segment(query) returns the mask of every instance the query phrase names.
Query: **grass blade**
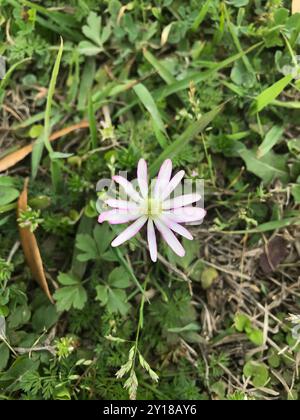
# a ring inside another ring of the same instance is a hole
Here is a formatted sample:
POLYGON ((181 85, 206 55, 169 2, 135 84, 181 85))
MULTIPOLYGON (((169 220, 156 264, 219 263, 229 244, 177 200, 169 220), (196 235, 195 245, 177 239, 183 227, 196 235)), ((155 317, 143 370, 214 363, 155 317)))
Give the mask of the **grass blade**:
POLYGON ((6 73, 4 78, 1 80, 0 81, 0 104, 2 104, 3 99, 6 85, 9 83, 10 77, 13 74, 14 70, 18 68, 22 64, 31 60, 31 58, 27 58, 19 61, 12 65, 6 73))
POLYGON ((205 18, 208 11, 209 7, 211 3, 211 0, 206 0, 199 12, 199 13, 193 23, 191 29, 193 32, 197 31, 199 27, 205 18))
POLYGON ((258 95, 254 102, 252 104, 252 114, 259 112, 262 110, 274 101, 291 81, 292 81, 293 77, 292 75, 286 75, 271 86, 266 89, 258 95))
POLYGON ((170 73, 168 69, 166 69, 164 65, 159 61, 156 58, 153 54, 148 51, 149 50, 144 49, 143 54, 146 59, 153 67, 164 81, 168 84, 176 83, 176 80, 174 76, 170 73))
POLYGON ((140 283, 136 277, 133 271, 128 263, 124 257, 122 253, 119 248, 113 248, 113 250, 117 257, 120 262, 129 274, 132 279, 144 297, 144 290, 140 283))
POLYGON ((161 100, 169 96, 182 90, 188 89, 192 81, 196 85, 203 82, 209 78, 214 74, 233 63, 247 54, 262 44, 261 42, 251 47, 247 50, 236 54, 230 57, 215 65, 213 68, 200 73, 198 72, 193 74, 182 80, 165 87, 157 89, 153 94, 154 99, 161 100))
POLYGON ((166 133, 164 125, 158 109, 154 100, 151 94, 147 88, 141 83, 140 83, 133 87, 133 89, 140 100, 144 106, 150 114, 154 122, 157 127, 161 132, 166 133))
POLYGON ((53 97, 55 89, 61 61, 63 50, 63 40, 61 37, 61 42, 60 46, 52 73, 49 87, 48 91, 44 123, 44 144, 50 154, 53 150, 49 140, 51 127, 50 124, 50 120, 52 105, 53 97))
POLYGON ((257 157, 260 158, 262 157, 270 151, 277 143, 280 139, 284 131, 285 130, 281 127, 277 126, 273 126, 268 132, 265 137, 262 143, 259 147, 257 153, 257 157))
POLYGON ((97 128, 95 115, 93 103, 91 95, 89 96, 88 105, 88 114, 89 124, 91 139, 91 143, 92 149, 95 149, 97 146, 97 142, 98 138, 97 133, 97 128))
POLYGON ((154 176, 159 168, 161 164, 164 160, 168 158, 172 158, 180 153, 192 139, 205 129, 222 110, 225 104, 221 104, 215 108, 211 111, 203 115, 199 121, 193 123, 171 144, 166 148, 150 167, 150 176, 154 176))

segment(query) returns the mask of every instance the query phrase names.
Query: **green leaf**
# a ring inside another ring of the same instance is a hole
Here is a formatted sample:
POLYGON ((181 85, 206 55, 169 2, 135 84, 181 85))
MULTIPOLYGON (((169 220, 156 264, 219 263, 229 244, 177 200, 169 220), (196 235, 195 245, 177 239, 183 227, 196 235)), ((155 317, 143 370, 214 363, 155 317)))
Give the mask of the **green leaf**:
MULTIPOLYGON (((0 176, 0 186, 3 187, 1 186, 8 187, 13 187, 15 184, 15 179, 13 177, 7 176, 0 176)), ((1 192, 0 194, 1 196, 1 192)))
POLYGON ((42 332, 46 330, 48 330, 57 322, 59 318, 59 314, 57 313, 55 305, 50 304, 52 305, 43 306, 39 307, 34 313, 33 317, 32 318, 32 325, 34 329, 38 332, 42 332))
POLYGON ((257 329, 253 329, 247 334, 249 338, 254 344, 258 346, 262 346, 263 344, 264 339, 263 337, 263 333, 261 330, 257 329))
POLYGON ((55 298, 58 311, 62 312, 63 311, 69 311, 72 307, 80 310, 84 307, 87 300, 87 294, 85 290, 82 285, 78 284, 76 285, 63 287, 57 290, 56 291, 53 296, 55 298))
POLYGON ((70 274, 64 273, 60 273, 58 277, 58 279, 59 283, 65 286, 76 285, 79 283, 79 280, 74 276, 70 274))
POLYGON ((111 27, 109 23, 108 25, 104 27, 102 32, 101 35, 101 41, 102 45, 110 38, 111 32, 111 27))
POLYGON ((202 288, 206 290, 210 288, 218 277, 219 275, 216 269, 212 267, 208 267, 204 269, 201 276, 201 282, 202 288))
POLYGON ((107 250, 112 240, 113 240, 114 234, 110 228, 109 224, 98 224, 94 229, 93 234, 98 251, 98 255, 101 257, 107 250))
POLYGON ((78 49, 79 53, 88 56, 93 56, 99 54, 103 49, 88 41, 81 41, 79 44, 78 49))
POLYGON ((19 356, 14 362, 9 369, 9 370, 4 373, 0 375, 0 382, 15 381, 15 385, 14 389, 21 389, 22 377, 29 371, 33 372, 37 370, 39 366, 40 362, 32 359, 27 356, 19 356))
POLYGON ((9 327, 9 329, 13 329, 18 328, 25 324, 30 320, 31 316, 31 312, 29 307, 26 303, 21 305, 20 305, 15 308, 14 311, 12 311, 7 319, 9 327))
POLYGON ((108 278, 108 282, 111 287, 118 288, 126 288, 130 286, 131 284, 130 276, 127 270, 123 267, 116 267, 110 274, 108 278))
POLYGON ((172 143, 165 149, 150 167, 150 176, 152 177, 155 175, 163 161, 168 158, 172 159, 179 154, 182 150, 186 148, 187 144, 192 140, 211 123, 216 116, 223 110, 224 104, 221 104, 215 108, 211 111, 203 115, 199 121, 195 122, 188 126, 186 130, 172 143))
POLYGON ((262 363, 251 361, 249 361, 244 367, 243 371, 246 378, 251 378, 252 381, 255 387, 259 388, 265 386, 269 378, 269 374, 268 369, 266 365, 262 363))
POLYGON ((64 387, 62 387, 55 391, 55 399, 58 400, 71 400, 71 395, 68 389, 64 387))
POLYGON ((19 191, 13 188, 4 186, 0 186, 0 206, 3 206, 8 204, 16 200, 19 196, 19 191))
POLYGON ((102 20, 95 12, 90 12, 90 13, 87 19, 87 25, 82 26, 82 31, 86 37, 93 41, 100 46, 101 46, 100 32, 101 32, 102 20))
POLYGON ((164 124, 160 115, 159 111, 153 98, 150 92, 149 91, 143 84, 140 83, 133 87, 133 88, 136 94, 147 110, 150 114, 155 124, 161 132, 166 133, 165 129, 164 124))
POLYGON ((246 315, 242 314, 236 314, 235 318, 234 319, 234 325, 238 332, 245 332, 247 328, 251 328, 251 322, 249 318, 246 315))
POLYGON ((0 346, 0 372, 2 372, 6 367, 9 360, 9 358, 10 354, 9 349, 5 343, 1 343, 0 346))
POLYGON ((272 349, 270 349, 268 353, 268 364, 273 368, 277 368, 279 367, 281 363, 281 359, 276 350, 272 349))
POLYGON ((291 189, 291 192, 295 201, 295 203, 300 204, 300 185, 293 185, 291 189))
POLYGON ((76 236, 76 248, 84 252, 80 254, 78 254, 77 259, 82 262, 92 260, 94 260, 98 258, 98 252, 97 245, 95 241, 90 235, 86 234, 80 234, 76 236))
POLYGON ((252 105, 252 109, 253 109, 252 113, 259 112, 269 105, 272 101, 276 99, 289 83, 292 81, 293 77, 292 75, 287 75, 282 78, 271 86, 269 87, 259 94, 255 100, 252 105))
POLYGON ((269 130, 264 139, 262 143, 259 147, 257 151, 257 157, 260 158, 264 156, 266 154, 275 146, 282 136, 284 129, 281 127, 275 125, 269 130))
POLYGON ((126 294, 124 290, 116 289, 109 289, 108 292, 108 296, 107 307, 108 311, 113 313, 118 312, 122 315, 126 315, 130 307, 130 306, 127 302, 127 298, 126 294))
POLYGON ((278 179, 285 183, 288 182, 289 177, 286 166, 287 162, 287 156, 276 154, 274 152, 270 151, 260 159, 257 158, 257 152, 253 150, 249 150, 243 145, 238 148, 238 152, 241 158, 246 162, 247 170, 253 173, 260 178, 267 184, 271 182, 275 179, 278 179))
POLYGON ((104 305, 106 305, 108 300, 108 287, 103 285, 99 285, 97 286, 96 287, 96 300, 101 302, 104 305))

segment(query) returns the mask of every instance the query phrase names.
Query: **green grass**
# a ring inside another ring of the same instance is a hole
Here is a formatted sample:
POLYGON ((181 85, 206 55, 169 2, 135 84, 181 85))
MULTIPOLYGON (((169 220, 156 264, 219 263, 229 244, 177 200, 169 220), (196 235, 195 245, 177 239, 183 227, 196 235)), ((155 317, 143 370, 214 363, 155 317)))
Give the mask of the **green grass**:
POLYGON ((260 1, 153 0, 128 2, 116 0, 44 1, 42 5, 30 1, 2 0, 0 16, 0 54, 6 58, 7 72, 0 84, 0 159, 27 144, 34 143, 33 153, 0 175, 0 399, 154 399, 207 400, 300 399, 300 385, 298 367, 300 346, 293 334, 299 321, 300 189, 299 86, 297 57, 300 32, 300 14, 291 15, 290 2, 278 0, 260 1), (97 223, 99 201, 105 192, 96 192, 97 182, 125 170, 133 180, 140 157, 147 160, 153 178, 164 159, 172 158, 175 171, 184 170, 188 179, 204 179, 206 217, 202 226, 188 226, 194 237, 193 241, 182 240, 187 255, 180 259, 159 239, 159 260, 154 265, 149 258, 144 232, 119 248, 112 248, 109 243, 123 227, 97 223), (32 278, 20 245, 16 209, 18 195, 27 176, 31 176, 28 203, 31 208, 22 215, 22 224, 39 225, 35 231, 50 289, 55 301, 53 306, 32 278), (76 130, 50 143, 50 133, 88 120, 89 127, 76 130))

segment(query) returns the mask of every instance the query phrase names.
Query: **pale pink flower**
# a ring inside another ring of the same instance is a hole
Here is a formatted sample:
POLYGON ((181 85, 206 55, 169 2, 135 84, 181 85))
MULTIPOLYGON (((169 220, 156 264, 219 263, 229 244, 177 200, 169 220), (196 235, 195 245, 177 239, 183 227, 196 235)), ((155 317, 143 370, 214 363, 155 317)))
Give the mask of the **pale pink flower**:
POLYGON ((121 176, 114 176, 113 180, 123 188, 130 200, 108 199, 105 203, 113 209, 103 212, 98 218, 99 223, 106 221, 112 224, 120 224, 132 222, 125 230, 114 239, 111 245, 116 247, 122 244, 137 234, 147 222, 147 236, 151 258, 154 263, 157 259, 157 245, 155 228, 159 231, 163 238, 174 252, 182 258, 185 254, 185 250, 173 232, 174 232, 190 240, 194 239, 191 234, 181 223, 202 221, 206 213, 204 209, 190 205, 200 200, 201 196, 196 193, 183 195, 173 198, 169 198, 171 194, 180 183, 184 176, 185 172, 181 170, 171 178, 172 170, 172 161, 168 159, 164 161, 159 171, 158 177, 154 185, 153 192, 149 187, 148 180, 147 162, 143 159, 138 162, 137 179, 140 193, 135 189, 131 183, 121 176))

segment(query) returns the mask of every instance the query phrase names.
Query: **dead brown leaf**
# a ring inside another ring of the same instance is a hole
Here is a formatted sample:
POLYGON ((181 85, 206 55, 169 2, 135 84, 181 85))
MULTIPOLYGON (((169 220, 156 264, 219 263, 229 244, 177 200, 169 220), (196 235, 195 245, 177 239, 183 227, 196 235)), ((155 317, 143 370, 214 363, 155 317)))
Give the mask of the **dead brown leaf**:
POLYGON ((288 254, 288 244, 286 240, 279 236, 274 237, 265 247, 265 251, 260 257, 260 266, 266 275, 276 270, 277 266, 285 260, 288 254))
MULTIPOLYGON (((21 148, 4 157, 4 158, 0 160, 0 173, 14 166, 32 152, 34 144, 35 143, 28 145, 21 148)), ((65 128, 58 131, 54 133, 50 136, 50 141, 53 141, 78 129, 87 128, 89 125, 88 121, 84 120, 79 123, 65 128)))
MULTIPOLYGON (((22 246, 26 261, 29 267, 33 277, 39 284, 42 289, 52 303, 54 303, 53 299, 49 290, 48 284, 46 279, 42 260, 37 242, 34 234, 30 230, 29 228, 23 228, 19 226, 20 241, 22 246)), ((24 188, 22 192, 19 197, 17 208, 17 213, 18 219, 22 211, 26 210, 27 206, 28 188, 29 179, 27 178, 24 183, 24 188)))

